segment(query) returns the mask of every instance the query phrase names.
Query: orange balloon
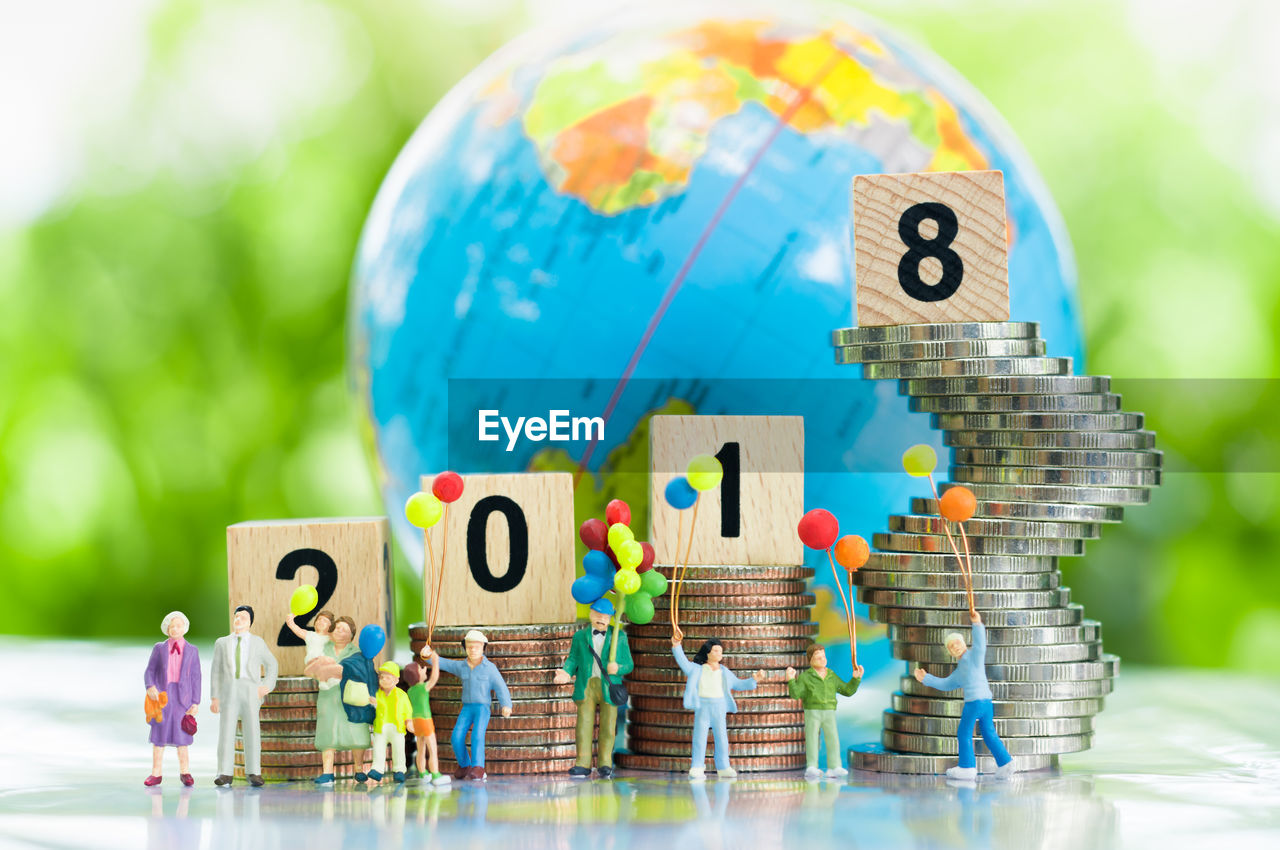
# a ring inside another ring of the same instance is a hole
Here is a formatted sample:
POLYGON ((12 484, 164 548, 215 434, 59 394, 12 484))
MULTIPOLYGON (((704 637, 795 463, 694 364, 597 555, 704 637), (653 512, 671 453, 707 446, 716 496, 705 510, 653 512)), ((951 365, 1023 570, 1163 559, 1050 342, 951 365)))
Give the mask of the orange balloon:
POLYGON ((940 506, 940 513, 945 519, 955 522, 964 522, 971 518, 976 510, 976 497, 970 489, 962 486, 957 486, 949 489, 941 495, 940 506))
POLYGON ((857 535, 846 535, 835 542, 834 553, 836 560, 849 571, 855 571, 866 563, 869 558, 870 552, 869 547, 865 539, 857 535))

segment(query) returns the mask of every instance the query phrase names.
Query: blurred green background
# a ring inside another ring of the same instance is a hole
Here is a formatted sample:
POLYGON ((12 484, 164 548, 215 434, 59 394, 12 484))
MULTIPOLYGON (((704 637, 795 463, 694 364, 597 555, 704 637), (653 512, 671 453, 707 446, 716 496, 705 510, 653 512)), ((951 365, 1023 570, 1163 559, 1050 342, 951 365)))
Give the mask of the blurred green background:
MULTIPOLYGON (((377 188, 402 145, 437 100, 485 57, 520 32, 606 6, 555 0, 383 0, 372 2, 137 0, 60 0, 0 10, 0 100, 7 112, 0 150, 0 557, 10 592, 0 632, 35 635, 154 637, 163 612, 181 606, 202 635, 222 633, 226 608, 225 525, 250 518, 380 513, 357 405, 346 386, 344 341, 348 278, 357 238, 377 188)), ((1280 670, 1280 444, 1276 440, 1280 246, 1280 75, 1270 40, 1280 16, 1265 0, 1177 6, 1153 0, 1121 2, 876 2, 855 4, 938 53, 987 96, 1026 145, 1064 215, 1077 256, 1089 372, 1114 375, 1128 410, 1144 410, 1166 453, 1166 485, 1063 570, 1077 600, 1105 624, 1106 647, 1131 662, 1280 670)), ((404 617, 420 607, 420 593, 401 568, 397 603, 404 617)))

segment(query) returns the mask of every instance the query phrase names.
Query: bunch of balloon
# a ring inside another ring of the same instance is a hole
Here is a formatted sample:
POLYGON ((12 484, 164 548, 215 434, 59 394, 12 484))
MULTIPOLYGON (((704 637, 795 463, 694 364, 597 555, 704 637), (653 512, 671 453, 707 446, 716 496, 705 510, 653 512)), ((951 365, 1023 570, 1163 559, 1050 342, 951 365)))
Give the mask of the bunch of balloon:
POLYGON ((822 509, 814 509, 805 513, 798 524, 797 531, 800 539, 804 545, 812 549, 827 551, 834 582, 846 612, 852 663, 857 666, 857 651, 855 621, 850 602, 854 597, 851 574, 866 563, 871 552, 865 539, 857 535, 846 535, 840 538, 838 522, 830 512, 822 509), (845 569, 849 580, 848 596, 835 565, 837 560, 845 569))
POLYGON ((717 458, 708 454, 698 454, 687 463, 686 474, 672 479, 665 488, 664 496, 668 504, 680 512, 677 528, 676 558, 672 566, 672 577, 675 582, 669 613, 673 638, 683 633, 679 627, 679 597, 692 549, 694 528, 697 522, 699 497, 702 492, 712 490, 719 485, 723 477, 723 466, 717 458), (681 568, 679 555, 683 533, 683 511, 693 508, 689 531, 689 536, 681 568))
POLYGON ((929 446, 922 443, 908 448, 902 458, 904 469, 911 477, 927 477, 942 517, 949 522, 956 522, 964 547, 963 558, 948 525, 944 525, 944 531, 955 555, 964 581, 971 615, 976 615, 972 584, 972 567, 969 543, 963 523, 972 517, 977 507, 975 495, 968 487, 952 486, 940 498, 932 474, 937 462, 936 452, 929 446))
POLYGON ((405 504, 405 517, 411 524, 424 530, 426 546, 423 580, 424 619, 428 624, 428 644, 432 640, 439 607, 439 601, 443 579, 443 566, 448 544, 448 524, 445 524, 440 558, 437 565, 432 544, 431 528, 446 518, 448 505, 461 497, 464 487, 463 479, 455 472, 446 471, 439 474, 433 479, 431 492, 421 491, 411 496, 405 504))

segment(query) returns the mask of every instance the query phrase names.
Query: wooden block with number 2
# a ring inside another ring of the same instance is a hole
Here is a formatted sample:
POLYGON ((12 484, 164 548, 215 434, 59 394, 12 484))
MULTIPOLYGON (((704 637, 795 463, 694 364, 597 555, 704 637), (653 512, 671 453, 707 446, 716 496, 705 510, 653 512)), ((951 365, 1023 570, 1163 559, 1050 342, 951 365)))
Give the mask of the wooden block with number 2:
POLYGON ((995 171, 856 176, 853 183, 853 227, 855 262, 857 325, 864 326, 922 323, 1008 321, 1010 315, 1007 264, 1007 225, 1002 172, 995 171))

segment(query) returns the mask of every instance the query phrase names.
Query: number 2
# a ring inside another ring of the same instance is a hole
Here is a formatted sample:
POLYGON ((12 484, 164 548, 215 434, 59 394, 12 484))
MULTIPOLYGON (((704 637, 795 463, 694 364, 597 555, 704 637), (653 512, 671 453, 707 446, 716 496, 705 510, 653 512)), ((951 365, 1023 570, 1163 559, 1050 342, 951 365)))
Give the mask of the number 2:
MULTIPOLYGON (((297 618, 298 627, 305 628, 318 611, 323 609, 336 589, 338 577, 338 570, 334 561, 327 553, 317 549, 304 548, 291 551, 280 560, 276 570, 276 579, 290 581, 294 580, 300 568, 310 566, 317 570, 318 576, 316 587, 318 600, 314 610, 297 618)), ((304 641, 295 635, 286 625, 282 625, 277 640, 277 646, 305 646, 304 641)))
POLYGON ((898 281, 904 292, 916 300, 924 302, 937 302, 951 297, 961 285, 964 270, 962 258, 950 247, 959 231, 956 214, 950 207, 938 202, 922 202, 909 207, 902 215, 898 224, 899 235, 909 250, 903 255, 898 265, 898 281), (928 284, 920 277, 920 263, 929 256, 938 259, 942 266, 942 277, 936 284, 928 284), (924 239, 920 233, 920 224, 926 219, 934 221, 939 229, 934 239, 924 239))

